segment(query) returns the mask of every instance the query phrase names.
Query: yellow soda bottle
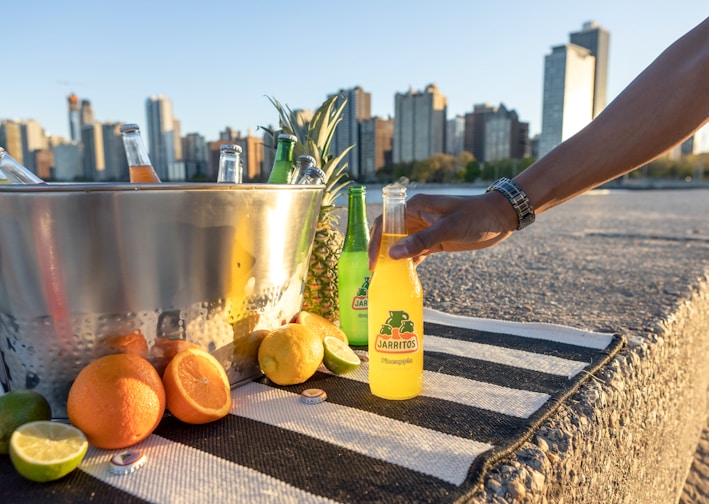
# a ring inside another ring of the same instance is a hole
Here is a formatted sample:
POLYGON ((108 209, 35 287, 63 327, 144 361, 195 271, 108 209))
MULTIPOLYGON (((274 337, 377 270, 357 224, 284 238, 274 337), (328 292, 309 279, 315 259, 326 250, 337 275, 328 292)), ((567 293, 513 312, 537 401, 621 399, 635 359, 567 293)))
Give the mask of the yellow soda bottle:
POLYGON ((377 263, 369 285, 368 298, 368 326, 369 378, 370 390, 374 395, 387 399, 410 399, 420 394, 423 384, 423 291, 412 259, 394 260, 389 257, 388 250, 396 242, 407 235, 405 219, 406 205, 406 188, 398 183, 383 187, 383 212, 382 235, 377 263))

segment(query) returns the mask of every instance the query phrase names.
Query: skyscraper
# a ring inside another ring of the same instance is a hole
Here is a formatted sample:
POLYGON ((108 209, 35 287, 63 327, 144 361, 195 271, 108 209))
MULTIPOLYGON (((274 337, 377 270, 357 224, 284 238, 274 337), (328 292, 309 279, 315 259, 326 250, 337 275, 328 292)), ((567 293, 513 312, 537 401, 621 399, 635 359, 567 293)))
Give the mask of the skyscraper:
POLYGON ((79 104, 79 99, 76 94, 73 93, 67 97, 69 112, 69 127, 70 139, 75 142, 81 142, 81 122, 79 104))
POLYGON ((84 176, 87 180, 104 181, 108 180, 106 169, 104 153, 103 131, 102 127, 99 123, 95 123, 84 125, 82 129, 84 176))
POLYGON ((89 100, 87 99, 82 99, 80 107, 80 124, 82 128, 87 125, 90 125, 94 123, 94 114, 93 109, 89 100))
POLYGON ((377 180, 376 171, 385 166, 392 163, 392 147, 394 132, 394 121, 391 117, 384 119, 376 116, 361 122, 360 175, 360 180, 368 182, 377 180))
POLYGON ((595 22, 590 21, 583 24, 581 31, 570 33, 570 42, 589 50, 591 55, 595 57, 595 64, 593 104, 593 117, 597 116, 605 107, 606 103, 606 98, 609 52, 610 33, 595 22))
POLYGON ((552 48, 552 53, 545 57, 545 65, 543 95, 542 126, 539 144, 539 155, 543 156, 563 141, 570 137, 589 123, 593 117, 594 97, 595 59, 587 48, 570 43, 552 48))
POLYGON ((361 122, 371 118, 371 93, 366 92, 359 86, 349 89, 341 89, 338 93, 329 95, 328 99, 334 96, 340 96, 335 105, 338 108, 341 104, 343 99, 348 99, 343 111, 342 120, 338 125, 331 145, 332 153, 338 155, 351 145, 355 145, 345 157, 350 174, 357 180, 362 176, 361 161, 361 122))
POLYGON ((161 180, 166 181, 171 179, 170 175, 175 161, 174 132, 174 120, 171 101, 165 96, 150 96, 146 101, 147 135, 149 155, 156 171, 161 180))
POLYGON ((542 131, 539 137, 539 155, 543 156, 557 145, 577 132, 602 111, 606 104, 609 44, 610 33, 595 22, 585 22, 581 31, 569 34, 570 43, 553 47, 550 55, 545 56, 545 65, 542 122, 542 131))
POLYGON ((395 93, 395 117, 393 151, 393 163, 406 163, 426 159, 436 153, 445 153, 446 139, 446 126, 447 100, 440 92, 435 84, 431 84, 422 92, 415 92, 411 89, 406 93, 395 93))
POLYGON ((129 170, 123 142, 120 132, 120 127, 122 123, 106 122, 101 124, 104 154, 105 170, 104 178, 108 181, 129 181, 129 170))

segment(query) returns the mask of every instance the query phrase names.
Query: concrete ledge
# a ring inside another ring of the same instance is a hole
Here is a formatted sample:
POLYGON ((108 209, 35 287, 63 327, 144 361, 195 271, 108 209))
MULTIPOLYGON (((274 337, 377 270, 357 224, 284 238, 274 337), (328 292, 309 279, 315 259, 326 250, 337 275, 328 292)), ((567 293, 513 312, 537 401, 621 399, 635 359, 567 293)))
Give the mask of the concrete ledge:
POLYGON ((697 293, 682 304, 676 315, 662 324, 662 329, 642 341, 634 340, 593 380, 585 386, 510 460, 500 465, 488 478, 484 489, 476 495, 474 502, 677 502, 683 489, 702 430, 706 424, 709 375, 706 359, 709 351, 709 286, 705 280, 697 293))
MULTIPOLYGON (((709 416, 709 229, 709 190, 700 190, 602 191, 581 197, 538 217, 538 222, 498 246, 480 251, 431 256, 419 268, 427 306, 452 313, 507 320, 545 322, 621 334, 628 338, 628 346, 564 404, 515 454, 497 464, 471 502, 531 502, 538 503, 605 502, 673 502, 701 494, 702 473, 689 473, 708 467, 697 448, 709 416)), ((381 211, 375 204, 367 211, 371 221, 381 211)))

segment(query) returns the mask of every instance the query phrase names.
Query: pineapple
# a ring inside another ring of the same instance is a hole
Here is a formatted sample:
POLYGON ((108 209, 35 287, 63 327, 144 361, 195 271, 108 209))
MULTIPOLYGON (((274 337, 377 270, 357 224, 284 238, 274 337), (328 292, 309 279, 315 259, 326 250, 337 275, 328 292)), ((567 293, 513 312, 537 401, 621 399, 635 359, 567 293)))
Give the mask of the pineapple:
MULTIPOLYGON (((337 264, 345 238, 338 228, 338 216, 335 212, 335 200, 351 182, 346 163, 342 160, 354 146, 350 146, 337 156, 330 152, 330 148, 335 129, 342 119, 342 114, 347 101, 345 97, 335 96, 325 101, 314 114, 312 119, 307 125, 299 115, 273 98, 269 98, 279 113, 279 121, 281 129, 294 134, 298 139, 294 151, 294 159, 303 154, 310 154, 316 161, 316 165, 324 171, 326 176, 325 188, 319 213, 303 298, 303 309, 320 315, 333 322, 339 319, 337 276, 337 264), (338 107, 335 106, 339 97, 342 101, 338 107)), ((277 138, 276 132, 264 128, 273 139, 277 138)))

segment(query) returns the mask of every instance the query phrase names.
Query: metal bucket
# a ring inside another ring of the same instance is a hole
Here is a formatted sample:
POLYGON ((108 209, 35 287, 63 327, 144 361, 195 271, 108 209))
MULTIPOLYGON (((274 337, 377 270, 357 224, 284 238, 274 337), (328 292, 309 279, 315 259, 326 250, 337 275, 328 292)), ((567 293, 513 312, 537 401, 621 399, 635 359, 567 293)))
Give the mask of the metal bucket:
POLYGON ((56 418, 66 417, 66 399, 71 383, 82 367, 102 355, 116 350, 105 342, 115 341, 115 337, 136 332, 146 339, 149 359, 158 365, 164 341, 185 340, 209 350, 222 362, 233 386, 260 376, 256 355, 258 343, 253 331, 275 327, 290 319, 302 306, 302 294, 322 193, 320 188, 253 184, 238 185, 165 183, 160 185, 96 184, 4 185, 0 189, 0 381, 5 390, 31 388, 48 398, 56 418))

